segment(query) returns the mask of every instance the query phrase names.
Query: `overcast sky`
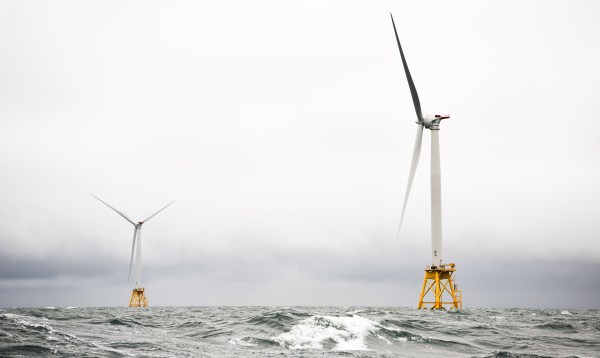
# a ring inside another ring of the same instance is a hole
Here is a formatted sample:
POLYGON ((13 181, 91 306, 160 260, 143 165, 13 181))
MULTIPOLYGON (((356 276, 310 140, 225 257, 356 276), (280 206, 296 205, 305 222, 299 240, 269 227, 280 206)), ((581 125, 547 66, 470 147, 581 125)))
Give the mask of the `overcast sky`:
POLYGON ((392 11, 424 113, 451 113, 440 129, 445 260, 456 262, 466 307, 537 307, 600 308, 600 219, 600 140, 600 21, 599 1, 212 1, 1 1, 0 7, 0 306, 126 306, 134 282, 127 282, 132 225, 88 194, 93 193, 139 221, 176 198, 177 202, 143 226, 143 279, 150 305, 371 305, 416 306, 424 268, 430 262, 429 131, 425 132, 422 155, 399 242, 395 238, 412 152, 416 118, 389 16, 392 11))

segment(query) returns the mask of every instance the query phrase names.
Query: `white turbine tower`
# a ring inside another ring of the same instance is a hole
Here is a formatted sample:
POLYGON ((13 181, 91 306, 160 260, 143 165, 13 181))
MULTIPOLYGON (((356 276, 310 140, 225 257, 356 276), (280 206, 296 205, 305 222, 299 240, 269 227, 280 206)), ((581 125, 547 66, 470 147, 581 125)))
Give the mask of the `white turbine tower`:
POLYGON ((390 14, 405 73, 410 90, 417 117, 417 132, 413 150, 413 154, 401 216, 397 234, 397 238, 399 237, 412 184, 420 156, 423 132, 424 128, 431 130, 431 252, 432 264, 427 267, 419 304, 419 309, 427 303, 433 303, 432 308, 443 308, 442 294, 447 291, 452 297, 452 303, 455 308, 462 306, 461 292, 457 290, 451 274, 455 271, 454 264, 443 264, 442 231, 440 151, 439 144, 439 126, 442 120, 451 117, 445 114, 423 115, 417 91, 413 81, 402 49, 393 18, 390 14), (433 289, 436 297, 435 302, 424 302, 423 297, 433 289), (429 286, 429 280, 434 280, 429 286))
POLYGON ((136 254, 135 279, 135 284, 130 301, 130 307, 136 307, 147 306, 147 299, 145 296, 141 280, 141 235, 142 225, 175 202, 175 201, 168 204, 144 220, 140 221, 136 223, 125 214, 104 201, 96 196, 90 193, 94 197, 109 207, 129 222, 134 226, 134 230, 130 263, 128 278, 130 278, 133 260, 134 250, 136 254), (137 243, 137 251, 136 248, 136 241, 137 243))

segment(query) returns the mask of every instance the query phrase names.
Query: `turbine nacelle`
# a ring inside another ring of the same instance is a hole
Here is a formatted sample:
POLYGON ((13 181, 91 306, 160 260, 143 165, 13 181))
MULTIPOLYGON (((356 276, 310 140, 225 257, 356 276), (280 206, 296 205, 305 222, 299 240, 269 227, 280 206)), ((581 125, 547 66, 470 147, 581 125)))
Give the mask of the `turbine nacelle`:
POLYGON ((450 115, 446 114, 437 114, 435 115, 427 115, 423 116, 423 120, 421 122, 417 122, 420 124, 424 124, 425 128, 434 130, 439 129, 438 127, 442 119, 446 119, 450 118, 450 115))

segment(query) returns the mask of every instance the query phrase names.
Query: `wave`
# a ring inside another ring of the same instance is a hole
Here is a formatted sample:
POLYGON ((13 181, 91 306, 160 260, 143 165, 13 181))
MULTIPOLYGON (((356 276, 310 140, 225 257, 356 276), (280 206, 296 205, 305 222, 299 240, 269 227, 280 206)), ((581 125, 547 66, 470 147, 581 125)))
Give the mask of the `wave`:
POLYGON ((28 316, 24 316, 16 314, 8 313, 0 314, 0 319, 2 319, 25 328, 38 331, 52 332, 53 328, 47 323, 42 321, 47 321, 47 319, 43 318, 41 320, 28 316))
POLYGON ((285 309, 283 310, 278 310, 271 312, 267 312, 257 315, 250 317, 247 321, 247 323, 261 325, 265 325, 272 328, 281 329, 285 329, 289 327, 300 318, 310 317, 311 316, 300 311, 293 309, 285 309))
POLYGON ((269 339, 264 339, 253 337, 245 337, 241 338, 233 338, 228 341, 228 343, 235 345, 251 347, 260 346, 279 346, 279 344, 269 339))
POLYGON ((132 326, 134 323, 135 322, 135 324, 139 324, 136 322, 132 320, 128 320, 119 318, 114 318, 109 321, 110 324, 115 325, 132 326))
POLYGON ((404 330, 392 327, 390 325, 402 326, 401 322, 394 320, 384 320, 380 323, 371 320, 357 315, 347 316, 328 316, 316 315, 302 321, 291 327, 290 331, 271 338, 271 341, 278 343, 282 347, 290 349, 328 349, 349 351, 360 350, 371 350, 367 344, 369 338, 375 338, 390 344, 394 342, 408 342, 423 343, 447 348, 456 347, 462 350, 473 348, 470 344, 459 341, 429 338, 404 330))
POLYGON ((377 323, 368 319, 356 315, 348 317, 332 316, 319 316, 313 316, 293 326, 290 331, 271 338, 271 340, 280 344, 281 346, 292 349, 301 349, 305 348, 322 349, 326 344, 330 348, 341 350, 368 350, 365 339, 369 335, 379 329, 377 323))
POLYGON ((208 329, 204 331, 188 333, 186 336, 191 337, 203 338, 207 338, 225 335, 228 335, 232 333, 232 331, 213 327, 208 329))
POLYGON ((203 322, 198 320, 191 320, 189 321, 185 321, 176 325, 175 326, 175 327, 180 328, 197 328, 206 326, 206 323, 203 322))
POLYGON ((380 324, 387 326, 392 326, 406 329, 421 330, 426 330, 430 323, 420 320, 410 320, 384 319, 380 324))
POLYGON ((483 357, 485 358, 552 358, 552 357, 533 354, 520 353, 504 351, 498 351, 500 352, 495 352, 491 355, 483 357))
POLYGON ((52 348, 40 345, 34 344, 19 344, 10 346, 0 347, 0 356, 35 356, 52 354, 56 354, 57 350, 52 348))
POLYGON ((561 322, 550 322, 548 323, 540 324, 534 327, 541 329, 556 330, 575 332, 576 332, 576 330, 574 326, 570 324, 561 322))
POLYGON ((349 311, 345 312, 346 314, 351 315, 357 314, 360 313, 365 312, 365 309, 355 309, 357 310, 349 311))
POLYGON ((442 339, 438 338, 429 338, 418 334, 412 333, 408 331, 396 329, 382 325, 381 324, 379 332, 385 337, 398 341, 404 341, 421 343, 425 343, 429 345, 433 345, 447 348, 452 347, 469 348, 473 348, 470 344, 453 340, 442 339))
POLYGON ((254 342, 255 339, 251 337, 246 337, 242 338, 233 338, 228 341, 228 343, 236 345, 245 346, 255 346, 259 345, 255 343, 254 342))
MULTIPOLYGON (((135 318, 124 316, 126 317, 118 317, 108 320, 108 323, 112 325, 123 326, 133 327, 137 326, 150 327, 159 327, 160 325, 150 320, 134 319, 135 318)), ((90 323, 97 324, 103 324, 107 322, 104 320, 102 321, 93 321, 90 323)))
POLYGON ((93 342, 82 339, 73 334, 61 332, 53 328, 46 317, 38 317, 9 313, 0 314, 0 321, 4 321, 6 325, 2 328, 8 328, 7 335, 9 339, 4 342, 4 346, 0 347, 0 356, 21 356, 74 355, 72 354, 66 354, 62 349, 75 350, 80 349, 83 353, 98 350, 109 351, 123 357, 123 353, 109 348, 103 347, 93 342), (27 339, 27 343, 22 341, 27 339))

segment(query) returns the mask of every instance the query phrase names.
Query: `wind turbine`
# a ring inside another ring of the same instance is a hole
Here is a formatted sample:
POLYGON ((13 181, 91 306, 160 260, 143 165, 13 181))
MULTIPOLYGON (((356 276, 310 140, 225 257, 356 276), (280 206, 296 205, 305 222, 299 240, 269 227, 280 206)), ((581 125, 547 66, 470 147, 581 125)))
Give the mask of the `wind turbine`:
POLYGON ((448 114, 423 115, 418 94, 410 73, 400 42, 392 14, 390 14, 399 50, 414 106, 417 118, 417 131, 413 150, 413 154, 401 216, 397 234, 397 239, 400 234, 408 200, 414 177, 418 165, 421 149, 423 132, 424 128, 431 130, 431 252, 432 264, 426 268, 424 281, 419 301, 418 308, 427 307, 427 304, 432 304, 431 308, 437 309, 444 308, 444 304, 450 304, 455 308, 462 308, 462 292, 458 290, 452 275, 455 271, 455 263, 443 264, 442 231, 441 195, 441 180, 439 134, 441 120, 450 118, 448 114), (435 295, 435 301, 429 302, 423 300, 430 291, 435 295), (443 302, 444 291, 451 295, 452 302, 443 302))
POLYGON ((135 280, 135 284, 130 301, 130 307, 135 307, 148 306, 147 298, 145 296, 141 280, 141 235, 142 225, 175 202, 175 201, 168 204, 147 218, 136 223, 123 213, 98 197, 90 193, 95 198, 109 207, 129 222, 134 226, 134 230, 130 263, 128 278, 128 281, 130 278, 134 254, 134 250, 136 253, 135 280), (136 247, 136 240, 137 242, 137 250, 135 250, 136 247))

